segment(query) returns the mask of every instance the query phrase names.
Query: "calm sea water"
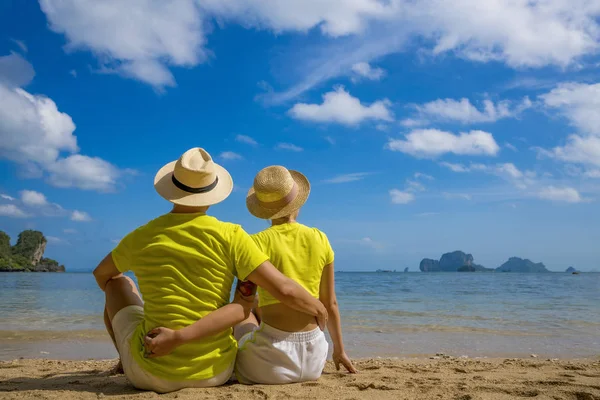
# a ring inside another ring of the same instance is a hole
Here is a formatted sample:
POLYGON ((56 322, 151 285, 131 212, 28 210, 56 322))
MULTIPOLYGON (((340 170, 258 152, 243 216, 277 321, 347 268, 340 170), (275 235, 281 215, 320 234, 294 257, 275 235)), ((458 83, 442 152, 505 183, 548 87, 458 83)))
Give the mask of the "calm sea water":
MULTIPOLYGON (((586 357, 600 355, 600 273, 574 275, 558 273, 541 274, 417 273, 337 273, 336 278, 337 293, 341 308, 344 333, 347 350, 355 357, 388 356, 408 357, 442 352, 458 356, 521 356, 533 353, 549 357, 586 357)), ((44 274, 0 273, 0 330, 5 338, 0 345, 0 358, 45 356, 66 358, 111 357, 115 355, 105 334, 102 320, 103 294, 97 287, 91 273, 44 274)))

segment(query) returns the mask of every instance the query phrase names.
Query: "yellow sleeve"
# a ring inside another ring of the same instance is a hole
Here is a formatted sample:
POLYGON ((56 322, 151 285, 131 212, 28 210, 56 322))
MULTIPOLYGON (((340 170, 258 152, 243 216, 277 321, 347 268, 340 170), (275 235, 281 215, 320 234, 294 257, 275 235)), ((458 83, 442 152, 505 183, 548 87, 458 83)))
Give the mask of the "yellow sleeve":
POLYGON ((238 279, 244 280, 260 265, 269 259, 258 247, 251 237, 239 226, 236 226, 234 230, 233 236, 231 241, 232 245, 232 252, 231 256, 238 279))
POLYGON ((131 266, 130 262, 132 249, 134 248, 132 245, 134 238, 135 231, 130 233, 120 241, 118 245, 113 249, 111 254, 114 263, 118 270, 123 273, 131 270, 131 266))
POLYGON ((334 262, 334 252, 327 237, 325 233, 319 231, 321 235, 324 248, 325 248, 325 260, 324 265, 328 265, 334 262))
POLYGON ((318 235, 321 242, 321 245, 325 253, 323 266, 328 265, 332 263, 335 257, 335 255, 327 237, 327 235, 316 228, 314 228, 317 232, 318 235))

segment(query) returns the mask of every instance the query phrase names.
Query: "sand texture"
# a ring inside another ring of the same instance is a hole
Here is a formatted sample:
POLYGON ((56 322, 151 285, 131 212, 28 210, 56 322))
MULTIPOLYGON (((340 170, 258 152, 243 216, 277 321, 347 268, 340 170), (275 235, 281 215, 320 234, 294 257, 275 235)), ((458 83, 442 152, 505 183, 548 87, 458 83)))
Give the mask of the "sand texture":
POLYGON ((0 363, 0 399, 94 399, 106 397, 117 399, 175 398, 180 399, 310 399, 453 399, 457 400, 484 399, 517 399, 524 398, 549 399, 600 400, 600 359, 574 360, 504 359, 472 359, 439 357, 435 359, 418 359, 400 360, 370 359, 356 361, 361 373, 354 375, 336 372, 331 363, 327 365, 324 375, 319 381, 280 386, 246 386, 238 384, 229 384, 219 388, 203 389, 188 389, 160 396, 154 393, 138 391, 131 387, 123 375, 111 375, 109 371, 114 365, 115 361, 82 361, 20 360, 0 363))

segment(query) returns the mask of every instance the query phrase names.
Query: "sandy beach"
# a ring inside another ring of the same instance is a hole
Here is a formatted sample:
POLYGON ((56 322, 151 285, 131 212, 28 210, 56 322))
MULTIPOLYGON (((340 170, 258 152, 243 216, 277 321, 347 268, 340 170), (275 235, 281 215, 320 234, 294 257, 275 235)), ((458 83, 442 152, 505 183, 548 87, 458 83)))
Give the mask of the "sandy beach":
MULTIPOLYGON (((361 372, 355 376, 337 372, 329 362, 320 381, 282 386, 248 386, 233 384, 211 389, 188 389, 160 396, 166 398, 191 399, 304 399, 308 398, 331 399, 452 399, 460 400, 533 398, 542 399, 600 400, 600 359, 563 360, 516 359, 471 359, 443 356, 430 358, 398 360, 386 359, 363 359, 356 363, 361 372)), ((156 393, 140 392, 130 386, 123 375, 111 375, 110 370, 116 361, 64 361, 35 359, 0 362, 0 399, 95 399, 107 396, 113 399, 138 399, 159 397, 156 393)))

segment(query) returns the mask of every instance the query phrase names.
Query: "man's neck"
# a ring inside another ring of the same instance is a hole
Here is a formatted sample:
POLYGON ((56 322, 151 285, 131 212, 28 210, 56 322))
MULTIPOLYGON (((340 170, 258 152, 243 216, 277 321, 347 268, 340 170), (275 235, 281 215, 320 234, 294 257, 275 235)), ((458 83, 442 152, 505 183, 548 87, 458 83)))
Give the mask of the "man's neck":
POLYGON ((174 203, 171 213, 181 214, 204 213, 209 209, 209 206, 194 207, 190 206, 186 206, 175 204, 174 203))

